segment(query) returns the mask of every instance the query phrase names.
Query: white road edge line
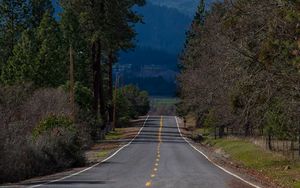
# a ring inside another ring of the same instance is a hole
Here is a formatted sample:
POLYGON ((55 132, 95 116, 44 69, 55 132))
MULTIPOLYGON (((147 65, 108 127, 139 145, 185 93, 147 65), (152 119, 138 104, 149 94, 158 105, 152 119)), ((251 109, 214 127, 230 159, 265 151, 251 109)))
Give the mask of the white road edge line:
POLYGON ((120 148, 111 155, 105 159, 100 162, 93 165, 85 169, 70 175, 64 177, 59 179, 53 180, 50 181, 42 184, 31 186, 28 188, 34 188, 53 183, 61 181, 69 178, 80 174, 89 170, 107 161, 113 157, 117 154, 123 149, 129 146, 136 138, 141 132, 145 126, 146 123, 149 118, 149 115, 148 115, 145 120, 142 127, 141 127, 139 131, 131 141, 125 145, 120 148))
POLYGON ((187 138, 182 135, 179 125, 176 115, 175 118, 178 130, 181 137, 194 149, 202 155, 210 162, 217 167, 227 173, 236 178, 253 187, 257 188, 261 188, 261 187, 254 184, 248 181, 247 181, 239 176, 231 172, 220 166, 213 161, 206 155, 201 151, 195 147, 192 143, 189 142, 187 138))

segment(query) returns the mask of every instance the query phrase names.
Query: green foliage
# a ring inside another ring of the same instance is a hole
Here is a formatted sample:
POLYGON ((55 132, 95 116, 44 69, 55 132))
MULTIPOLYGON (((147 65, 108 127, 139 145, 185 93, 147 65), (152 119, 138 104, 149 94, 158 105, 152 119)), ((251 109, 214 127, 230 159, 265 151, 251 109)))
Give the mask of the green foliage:
MULTIPOLYGON (((134 47, 134 40, 135 35, 134 24, 141 22, 141 16, 137 14, 133 8, 135 6, 141 6, 146 2, 142 0, 131 0, 127 1, 113 0, 100 0, 89 3, 79 0, 61 0, 62 11, 61 20, 57 21, 53 16, 54 9, 51 0, 2 0, 0 4, 0 82, 4 84, 0 89, 0 109, 6 117, 0 116, 0 125, 4 125, 5 130, 13 125, 24 125, 19 127, 27 131, 27 135, 15 134, 12 139, 27 140, 24 146, 16 144, 11 148, 3 142, 7 150, 3 151, 1 146, 0 152, 9 155, 20 149, 20 153, 26 155, 29 161, 20 161, 20 155, 16 156, 20 164, 18 168, 11 165, 13 169, 5 174, 5 181, 11 177, 15 181, 38 174, 45 174, 82 164, 83 159, 81 142, 90 138, 86 134, 98 135, 100 129, 104 128, 105 118, 101 119, 96 108, 101 107, 102 118, 106 112, 108 104, 113 102, 107 100, 108 93, 107 88, 111 88, 111 82, 106 82, 111 75, 107 74, 107 64, 102 63, 98 66, 91 66, 91 59, 93 65, 99 65, 100 60, 105 60, 111 54, 134 47), (69 74, 74 73, 75 81, 75 101, 77 105, 70 104, 68 92, 54 89, 60 86, 69 91, 67 82, 69 74), (69 71, 69 49, 73 49, 74 70, 69 71), (67 117, 72 113, 76 113, 74 123, 67 117), (22 167, 32 167, 32 173, 26 173, 22 167), (27 83, 32 83, 28 92, 22 88, 27 83), (7 91, 6 87, 16 88, 16 92, 7 91), (36 99, 27 97, 33 92, 36 99), (101 90, 99 96, 94 95, 101 90), (93 85, 99 87, 89 88, 93 85), (45 107, 45 111, 39 109, 45 107)), ((122 92, 118 92, 117 100, 119 123, 123 125, 128 124, 130 118, 147 113, 149 109, 148 93, 130 90, 125 97, 122 92)), ((16 160, 11 160, 7 158, 8 164, 12 164, 16 160)))
MULTIPOLYGON (((92 102, 92 97, 93 99, 92 92, 89 88, 85 86, 81 83, 80 82, 76 82, 75 85, 75 101, 79 106, 81 110, 87 111, 91 110, 92 102)), ((68 81, 66 84, 61 87, 68 93, 70 85, 68 81)))
POLYGON ((58 25, 55 20, 51 17, 49 13, 46 13, 43 18, 40 25, 35 32, 35 30, 28 30, 24 31, 21 38, 14 48, 13 55, 10 57, 8 62, 3 68, 1 76, 2 81, 7 84, 11 84, 27 82, 33 82, 37 86, 42 87, 46 87, 48 86, 53 87, 61 85, 66 79, 66 74, 67 70, 64 62, 61 55, 62 50, 61 35, 58 25))
POLYGON ((124 96, 129 102, 130 113, 130 117, 134 118, 135 117, 139 116, 144 115, 149 112, 150 107, 150 103, 148 93, 144 91, 140 91, 136 86, 132 85, 129 85, 122 88, 121 87, 121 91, 124 96))
POLYGON ((34 82, 39 86, 58 86, 62 84, 66 79, 67 72, 67 68, 65 63, 62 58, 62 53, 61 32, 56 21, 54 19, 49 13, 46 13, 43 18, 37 30, 37 38, 39 45, 39 51, 37 54, 37 58, 36 60, 38 65, 37 76, 34 82))
POLYGON ((150 108, 150 103, 148 94, 144 91, 140 91, 136 86, 132 85, 129 85, 122 88, 120 88, 117 92, 117 96, 116 103, 117 108, 116 108, 118 120, 118 124, 124 126, 128 125, 130 118, 135 118, 138 116, 146 115, 148 112, 150 108))
POLYGON ((75 128, 73 123, 71 119, 65 116, 50 116, 46 118, 40 121, 40 122, 33 131, 33 133, 32 133, 35 138, 42 134, 46 133, 50 131, 50 132, 57 129, 57 130, 60 128, 71 131, 75 131, 75 128))
POLYGON ((209 110, 208 114, 205 115, 204 123, 204 127, 210 129, 212 131, 214 131, 217 125, 217 120, 214 113, 214 110, 210 109, 212 110, 209 110))
MULTIPOLYGON (((300 32, 299 27, 299 1, 281 0, 270 1, 264 0, 237 0, 235 1, 225 1, 213 3, 211 8, 204 16, 205 20, 201 28, 192 30, 194 35, 187 36, 187 41, 181 59, 181 73, 178 78, 183 109, 188 109, 188 113, 192 114, 196 111, 204 112, 208 109, 214 109, 213 115, 218 118, 218 123, 221 131, 225 128, 230 128, 233 134, 242 134, 254 136, 261 136, 267 132, 271 139, 297 140, 299 136, 299 81, 300 43, 299 36, 300 32)), ((210 127, 216 121, 208 116, 205 123, 210 127)), ((199 23, 200 13, 204 10, 200 8, 194 19, 194 23, 199 23)))
POLYGON ((29 0, 29 4, 31 9, 31 15, 30 13, 31 20, 30 18, 31 26, 31 27, 36 28, 40 25, 40 23, 42 20, 45 13, 49 13, 52 16, 54 12, 54 7, 53 9, 52 1, 50 0, 29 0))
POLYGON ((195 27, 199 27, 204 25, 206 13, 205 6, 205 0, 201 0, 199 5, 198 5, 196 13, 194 17, 193 24, 195 24, 195 27))
POLYGON ((269 134, 277 136, 279 139, 284 140, 288 140, 295 137, 295 135, 291 135, 291 133, 289 129, 290 127, 288 119, 287 120, 286 115, 283 110, 283 106, 281 102, 277 100, 278 101, 274 101, 272 105, 271 104, 266 114, 266 130, 269 134))
POLYGON ((230 158, 234 162, 242 165, 247 168, 261 172, 265 175, 272 178, 275 182, 285 187, 290 187, 299 188, 299 182, 297 176, 300 170, 300 165, 298 161, 293 161, 289 160, 281 155, 278 155, 266 150, 262 149, 261 147, 254 144, 249 141, 242 140, 238 139, 232 139, 229 138, 225 139, 218 139, 216 140, 212 139, 206 140, 207 143, 225 152, 230 158), (288 166, 292 169, 284 170, 288 166))
POLYGON ((0 62, 5 63, 6 63, 10 56, 11 56, 15 45, 19 39, 23 30, 28 26, 29 16, 28 18, 29 9, 27 0, 2 0, 0 3, 0 62))
POLYGON ((19 83, 26 82, 33 82, 35 78, 35 75, 37 70, 37 66, 35 60, 36 54, 38 50, 37 49, 37 41, 34 40, 34 33, 31 31, 27 30, 23 32, 21 37, 19 41, 15 46, 13 52, 13 54, 9 59, 7 63, 3 68, 2 70, 1 79, 4 83, 9 84, 19 83))

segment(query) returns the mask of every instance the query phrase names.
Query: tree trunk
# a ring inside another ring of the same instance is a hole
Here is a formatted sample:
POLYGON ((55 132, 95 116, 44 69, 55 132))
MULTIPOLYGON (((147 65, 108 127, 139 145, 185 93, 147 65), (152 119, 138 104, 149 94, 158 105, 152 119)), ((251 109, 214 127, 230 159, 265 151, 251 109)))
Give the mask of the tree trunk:
POLYGON ((249 122, 246 122, 246 124, 244 126, 245 129, 244 136, 247 137, 250 135, 250 126, 249 122))
POLYGON ((74 59, 73 48, 71 44, 70 45, 69 49, 70 61, 70 65, 69 69, 70 67, 69 73, 70 79, 69 77, 70 81, 70 101, 72 108, 72 119, 74 123, 76 118, 75 113, 75 86, 74 69, 74 59))
POLYGON ((115 84, 114 94, 113 105, 113 130, 115 130, 117 123, 117 116, 116 112, 117 114, 117 108, 116 110, 117 106, 117 94, 118 90, 117 92, 119 82, 119 78, 117 74, 115 84))
POLYGON ((93 42, 91 49, 92 60, 93 68, 92 66, 93 72, 93 93, 94 95, 93 108, 95 116, 98 117, 99 111, 99 78, 100 78, 99 71, 99 64, 97 60, 98 59, 97 57, 98 53, 96 53, 97 49, 96 49, 97 47, 95 42, 93 42))
POLYGON ((219 138, 223 138, 224 136, 225 129, 225 125, 221 125, 219 128, 219 138))
MULTIPOLYGON (((113 101, 113 64, 114 62, 112 50, 109 55, 109 82, 109 99, 112 103, 113 101)), ((109 108, 109 121, 112 122, 113 120, 113 106, 112 104, 109 108)))
POLYGON ((268 146, 269 150, 272 150, 272 142, 271 144, 272 140, 272 135, 270 130, 268 133, 268 146))
POLYGON ((298 132, 299 135, 298 142, 299 146, 298 144, 299 149, 298 147, 299 152, 298 150, 299 154, 300 157, 300 130, 299 128, 299 134, 298 132))
POLYGON ((106 127, 105 123, 106 125, 105 107, 104 93, 103 80, 102 68, 101 61, 102 49, 101 42, 99 39, 97 42, 98 49, 97 47, 97 52, 96 59, 98 64, 99 80, 98 84, 99 86, 99 93, 100 111, 100 115, 104 123, 103 129, 104 128, 106 127))

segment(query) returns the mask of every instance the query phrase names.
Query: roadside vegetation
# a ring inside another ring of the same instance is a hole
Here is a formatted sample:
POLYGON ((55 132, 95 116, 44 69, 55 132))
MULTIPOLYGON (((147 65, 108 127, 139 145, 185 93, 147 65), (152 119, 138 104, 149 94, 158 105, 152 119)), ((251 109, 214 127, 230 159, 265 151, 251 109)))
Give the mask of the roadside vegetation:
POLYGON ((210 10, 206 12, 204 0, 202 0, 187 36, 186 44, 181 56, 181 73, 178 79, 180 88, 181 103, 177 107, 178 114, 184 117, 188 114, 192 114, 196 119, 197 127, 206 127, 214 137, 222 137, 228 135, 232 135, 245 138, 250 137, 263 141, 269 150, 274 150, 294 159, 300 159, 300 92, 299 88, 300 78, 300 50, 299 25, 300 19, 299 2, 291 0, 242 0, 219 2, 213 4, 210 10))
POLYGON ((296 160, 292 160, 286 157, 281 154, 266 150, 258 145, 257 145, 250 140, 247 140, 234 137, 230 137, 219 139, 215 139, 212 137, 206 137, 201 143, 207 146, 212 147, 217 151, 223 155, 234 164, 251 171, 255 170, 254 171, 278 185, 285 187, 298 188, 300 187, 300 162, 296 160))
POLYGON ((300 187, 300 168, 299 164, 300 156, 300 91, 299 87, 300 79, 300 30, 299 25, 300 19, 299 2, 291 0, 243 0, 227 1, 214 3, 209 11, 205 9, 205 1, 201 0, 193 22, 187 34, 187 39, 180 60, 181 73, 178 78, 179 86, 179 93, 181 100, 177 107, 177 114, 187 120, 192 118, 197 129, 192 135, 193 139, 221 149, 229 154, 231 158, 245 167, 256 170, 265 174, 280 184, 287 187, 300 187))
MULTIPOLYGON (((0 183, 9 182, 14 182, 63 170, 67 168, 84 165, 86 161, 84 153, 94 142, 105 137, 105 134, 112 130, 113 121, 119 127, 128 126, 130 119, 147 114, 149 107, 149 101, 148 94, 134 86, 114 87, 114 79, 112 70, 113 64, 118 61, 118 52, 133 48, 135 35, 134 25, 142 21, 141 16, 131 9, 135 6, 143 6, 145 2, 141 0, 122 1, 118 0, 101 0, 97 1, 77 0, 60 0, 62 11, 58 17, 54 15, 54 9, 51 0, 5 0, 0 2, 0 144, 0 183)), ((107 151, 98 151, 102 157, 107 151)))
POLYGON ((175 115, 176 113, 176 104, 177 104, 179 100, 178 98, 170 97, 151 97, 150 100, 150 109, 149 114, 152 115, 175 115))

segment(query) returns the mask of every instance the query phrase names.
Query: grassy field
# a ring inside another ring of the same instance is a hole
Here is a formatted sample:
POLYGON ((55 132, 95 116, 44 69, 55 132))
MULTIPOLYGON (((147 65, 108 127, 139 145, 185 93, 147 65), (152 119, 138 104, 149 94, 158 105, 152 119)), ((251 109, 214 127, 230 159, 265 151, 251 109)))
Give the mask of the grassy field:
POLYGON ((276 182, 286 187, 296 188, 300 188, 300 161, 292 161, 278 154, 267 151, 258 146, 255 145, 249 141, 242 140, 233 138, 227 138, 225 139, 218 139, 216 140, 212 139, 208 139, 204 142, 213 146, 213 147, 222 149, 225 153, 229 154, 231 159, 237 163, 240 164, 249 169, 253 169, 258 171, 273 179, 276 182))
POLYGON ((122 138, 123 137, 122 128, 115 128, 115 131, 110 132, 106 134, 105 139, 108 140, 117 140, 122 138))
POLYGON ((151 103, 151 106, 155 107, 168 106, 173 106, 180 101, 179 100, 178 98, 174 98, 160 97, 154 97, 150 99, 151 103))

